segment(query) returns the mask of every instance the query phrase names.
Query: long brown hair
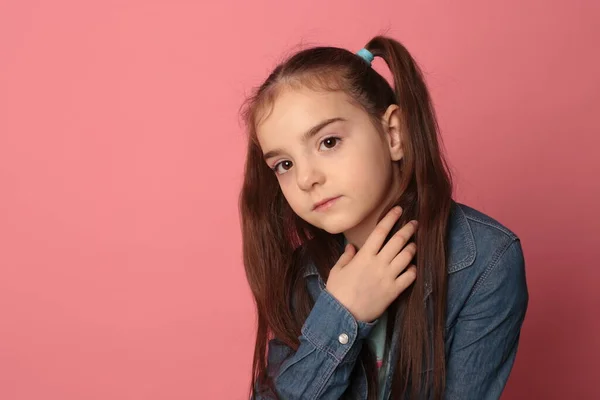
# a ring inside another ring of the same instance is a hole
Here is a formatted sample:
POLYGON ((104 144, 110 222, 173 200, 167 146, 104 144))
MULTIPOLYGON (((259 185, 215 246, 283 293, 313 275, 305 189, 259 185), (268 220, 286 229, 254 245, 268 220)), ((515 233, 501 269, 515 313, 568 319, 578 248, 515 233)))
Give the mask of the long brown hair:
MULTIPOLYGON (((437 120, 422 73, 414 59, 402 44, 388 37, 376 36, 365 46, 374 56, 382 58, 393 74, 394 88, 362 58, 347 50, 334 47, 315 47, 298 52, 276 67, 266 80, 244 104, 243 115, 249 136, 243 186, 240 196, 240 207, 243 241, 243 257, 247 278, 257 306, 257 332, 252 371, 251 395, 260 387, 273 387, 272 380, 267 373, 267 349, 269 340, 275 338, 296 351, 302 326, 313 304, 302 278, 302 270, 308 260, 314 262, 324 280, 341 253, 338 235, 332 235, 303 221, 291 209, 283 195, 275 175, 265 162, 256 135, 256 126, 268 113, 281 89, 285 87, 307 87, 320 90, 342 90, 369 114, 376 126, 381 127, 380 119, 390 104, 399 105, 405 126, 404 155, 395 167, 399 168, 398 196, 386 211, 396 204, 402 205, 404 212, 394 231, 411 219, 419 220, 419 227, 415 240, 418 250, 413 262, 418 268, 418 280, 392 303, 389 309, 391 321, 400 324, 400 346, 392 384, 392 398, 400 398, 403 393, 416 397, 425 391, 431 391, 436 399, 442 398, 445 384, 445 362, 444 337, 446 301, 446 240, 452 193, 451 176, 441 150, 437 120), (426 281, 431 286, 433 320, 428 320, 425 304, 426 281)), ((367 367, 369 399, 377 399, 377 381, 368 346, 362 346, 361 359, 367 367)), ((392 331, 391 327, 387 333, 389 340, 392 331)))

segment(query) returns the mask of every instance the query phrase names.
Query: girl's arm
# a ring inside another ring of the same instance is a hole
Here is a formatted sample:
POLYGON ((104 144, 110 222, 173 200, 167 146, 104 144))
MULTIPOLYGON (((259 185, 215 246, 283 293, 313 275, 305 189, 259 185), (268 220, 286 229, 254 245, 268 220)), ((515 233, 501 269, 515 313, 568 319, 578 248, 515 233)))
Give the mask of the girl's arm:
MULTIPOLYGON (((267 371, 274 384, 278 397, 285 400, 339 399, 349 385, 351 374, 365 339, 377 321, 369 323, 357 321, 349 311, 326 290, 320 294, 302 328, 299 347, 296 352, 275 338, 269 342, 267 371)), ((273 394, 269 389, 257 386, 253 399, 259 400, 274 398, 273 394)))
POLYGON ((528 303, 528 292, 526 283, 524 259, 519 239, 515 239, 507 245, 485 272, 473 291, 459 315, 454 331, 447 359, 446 399, 479 400, 498 399, 504 388, 515 359, 521 329, 528 303))

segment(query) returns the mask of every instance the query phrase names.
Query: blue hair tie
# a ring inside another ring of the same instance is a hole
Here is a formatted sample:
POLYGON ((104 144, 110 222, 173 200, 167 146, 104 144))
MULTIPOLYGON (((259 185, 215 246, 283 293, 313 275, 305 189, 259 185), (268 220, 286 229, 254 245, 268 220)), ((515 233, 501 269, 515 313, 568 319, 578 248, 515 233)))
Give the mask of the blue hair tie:
POLYGON ((368 50, 365 48, 360 49, 356 54, 362 58, 370 65, 374 59, 374 55, 368 50))

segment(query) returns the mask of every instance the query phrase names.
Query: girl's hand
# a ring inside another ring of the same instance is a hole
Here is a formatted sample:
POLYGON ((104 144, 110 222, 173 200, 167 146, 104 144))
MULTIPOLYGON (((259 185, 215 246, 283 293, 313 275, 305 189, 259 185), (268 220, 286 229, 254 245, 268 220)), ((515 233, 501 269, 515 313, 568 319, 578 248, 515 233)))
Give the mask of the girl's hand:
POLYGON ((341 303, 345 306, 358 321, 370 322, 380 317, 387 308, 416 278, 416 267, 410 264, 416 252, 416 247, 415 243, 406 244, 415 232, 417 225, 416 221, 411 221, 405 225, 381 248, 387 236, 402 213, 401 207, 394 207, 378 224, 370 235, 362 248, 357 252, 351 244, 347 245, 343 254, 331 270, 325 288, 341 303))

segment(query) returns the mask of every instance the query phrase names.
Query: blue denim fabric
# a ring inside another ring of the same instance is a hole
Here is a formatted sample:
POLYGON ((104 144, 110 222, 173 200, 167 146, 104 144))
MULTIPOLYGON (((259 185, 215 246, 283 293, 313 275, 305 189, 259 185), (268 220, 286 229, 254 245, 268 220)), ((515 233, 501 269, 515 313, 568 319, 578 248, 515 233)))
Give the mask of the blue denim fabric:
MULTIPOLYGON (((498 399, 504 388, 515 359, 521 329, 528 303, 524 258, 519 238, 495 220, 474 209, 460 203, 453 203, 450 217, 448 263, 448 291, 445 335, 446 363, 446 399, 477 400, 498 399)), ((280 398, 288 400, 337 399, 351 386, 352 399, 367 399, 367 388, 365 370, 357 357, 375 323, 359 323, 327 290, 314 265, 307 265, 305 275, 306 283, 315 303, 302 329, 299 348, 296 352, 275 339, 270 341, 268 351, 268 371, 274 380, 276 391, 280 398), (345 334, 349 340, 339 340, 341 334, 345 334)), ((395 329, 390 350, 391 366, 384 389, 384 398, 389 399, 392 374, 398 355, 399 331, 395 329)), ((426 287, 425 307, 431 312, 430 287, 426 287)), ((256 400, 270 398, 265 395, 255 395, 256 400)), ((420 398, 430 398, 425 392, 420 398)))

